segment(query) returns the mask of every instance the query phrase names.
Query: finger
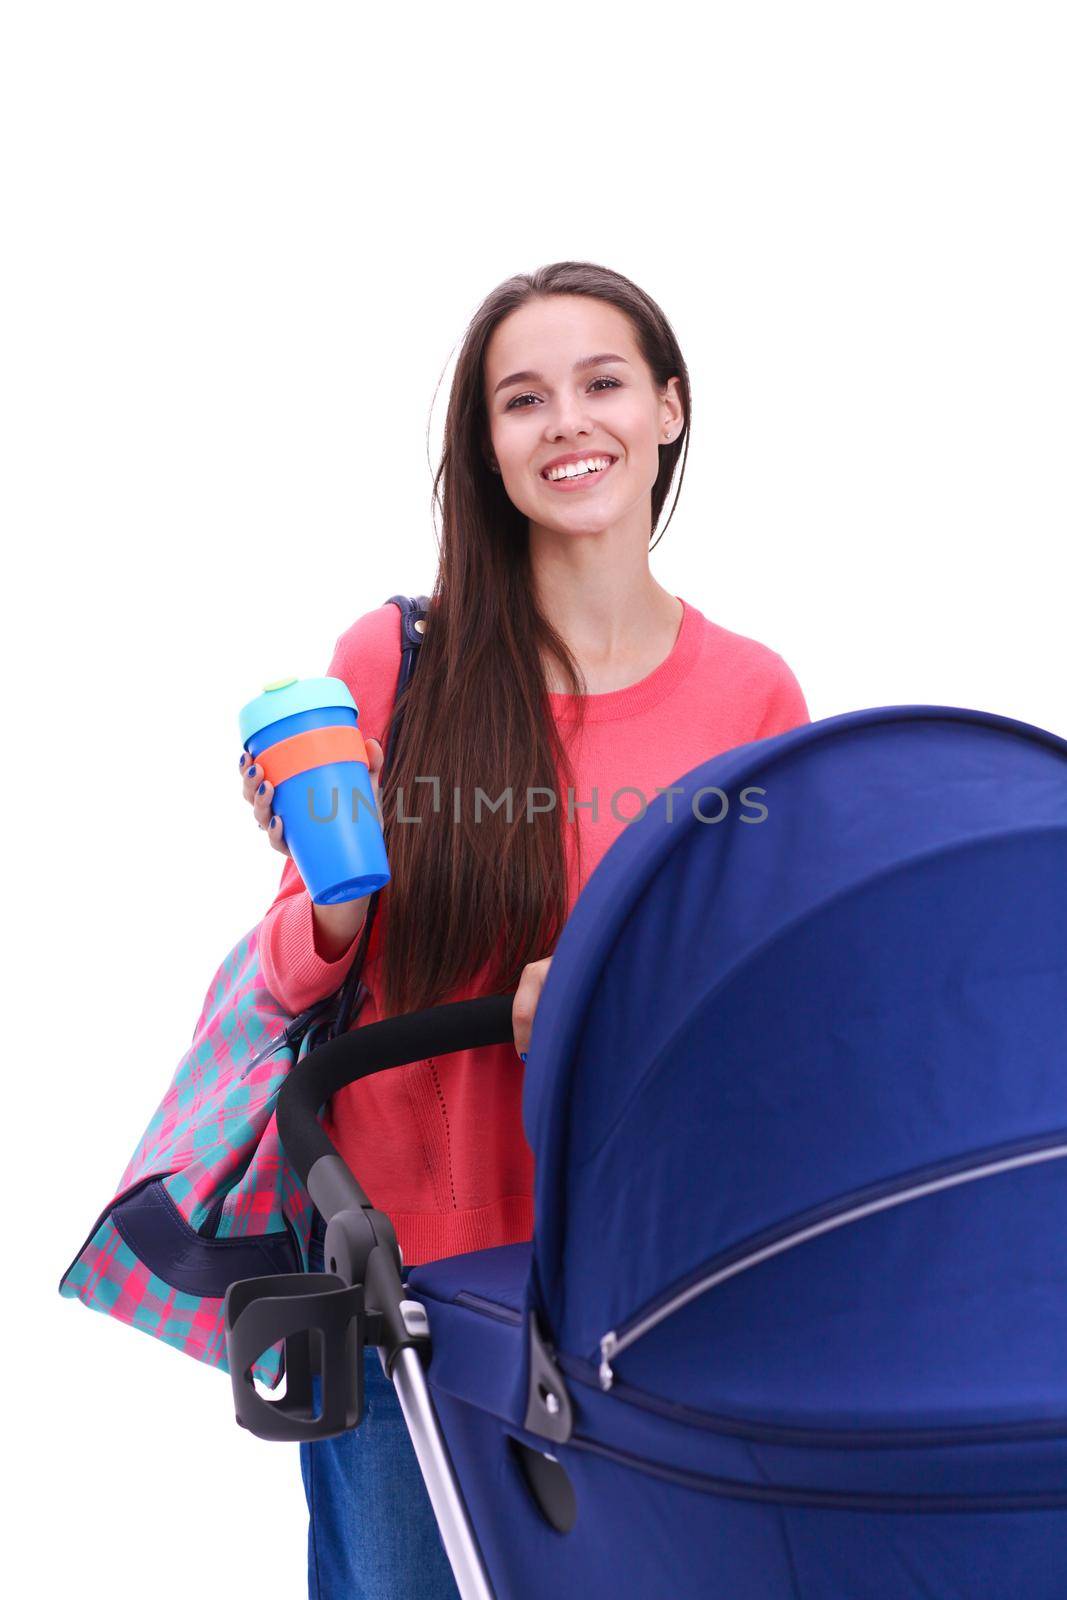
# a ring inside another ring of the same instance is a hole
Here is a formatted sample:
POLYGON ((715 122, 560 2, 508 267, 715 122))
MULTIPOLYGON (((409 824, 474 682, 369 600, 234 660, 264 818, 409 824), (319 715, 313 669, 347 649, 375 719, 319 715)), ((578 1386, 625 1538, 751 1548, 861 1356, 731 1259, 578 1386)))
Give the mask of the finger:
POLYGON ((241 768, 244 798, 252 804, 258 785, 263 779, 263 773, 261 765, 247 755, 241 768))
POLYGON ((287 856, 292 855, 284 838, 284 825, 280 816, 276 814, 271 817, 266 830, 272 847, 287 856))
POLYGON ((268 780, 263 777, 255 789, 252 797, 253 811, 257 821, 262 828, 266 829, 271 819, 274 789, 268 780))
POLYGON ((369 761, 369 771, 372 783, 378 784, 380 771, 384 763, 384 753, 381 744, 373 738, 366 738, 365 743, 369 761))
POLYGON ((529 965, 524 970, 514 997, 512 1009, 513 1034, 515 1047, 520 1057, 524 1057, 528 1051, 540 985, 529 965))

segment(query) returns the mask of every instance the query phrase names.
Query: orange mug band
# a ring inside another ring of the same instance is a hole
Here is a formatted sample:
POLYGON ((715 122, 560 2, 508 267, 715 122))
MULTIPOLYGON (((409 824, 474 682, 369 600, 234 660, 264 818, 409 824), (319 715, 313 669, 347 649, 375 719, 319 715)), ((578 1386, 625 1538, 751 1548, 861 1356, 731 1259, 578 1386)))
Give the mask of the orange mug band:
POLYGON ((357 761, 369 768, 369 761, 362 733, 357 726, 340 725, 332 727, 310 729, 270 746, 255 758, 257 765, 262 767, 265 778, 276 788, 288 779, 311 769, 333 763, 357 761))

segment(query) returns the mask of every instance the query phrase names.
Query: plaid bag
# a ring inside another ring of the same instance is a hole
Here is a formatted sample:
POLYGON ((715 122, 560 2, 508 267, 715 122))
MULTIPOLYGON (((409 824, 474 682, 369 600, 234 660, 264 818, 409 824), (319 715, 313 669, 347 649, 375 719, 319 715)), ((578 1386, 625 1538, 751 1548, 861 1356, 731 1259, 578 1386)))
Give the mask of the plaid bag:
MULTIPOLYGON (((230 1283, 243 1278, 305 1270, 314 1207, 285 1157, 278 1139, 274 1104, 287 1072, 320 1040, 345 1031, 357 1016, 367 992, 360 979, 378 895, 372 896, 359 948, 342 988, 293 1019, 267 990, 259 958, 257 925, 226 957, 212 981, 190 1045, 107 1206, 60 1282, 59 1293, 149 1333, 198 1359, 227 1371, 222 1302, 230 1283)), ((401 613, 401 664, 388 747, 395 750, 403 696, 413 669, 428 599, 392 596, 401 613)), ((256 1378, 273 1388, 282 1376, 280 1350, 269 1350, 253 1370, 256 1378)))

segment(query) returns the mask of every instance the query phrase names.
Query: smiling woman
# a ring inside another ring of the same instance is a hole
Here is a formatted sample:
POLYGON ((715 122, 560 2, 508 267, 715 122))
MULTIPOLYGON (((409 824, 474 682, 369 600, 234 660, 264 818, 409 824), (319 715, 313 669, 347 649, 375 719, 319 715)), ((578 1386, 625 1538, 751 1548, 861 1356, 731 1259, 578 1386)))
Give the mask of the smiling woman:
MULTIPOLYGON (((376 1204, 389 1214, 408 1266, 467 1251, 525 1241, 531 1235, 533 1166, 522 1128, 523 1054, 536 1069, 536 1008, 559 934, 584 884, 633 813, 608 797, 652 796, 715 753, 807 721, 803 693, 774 650, 719 626, 652 578, 648 555, 688 434, 690 379, 673 331, 657 304, 627 278, 592 263, 563 262, 508 280, 488 296, 466 331, 453 382, 434 494, 442 513, 440 560, 415 673, 403 696, 402 737, 393 739, 393 698, 402 653, 398 610, 387 604, 360 617, 338 641, 328 672, 350 686, 369 746, 389 749, 380 798, 391 876, 370 931, 361 975, 367 995, 354 1026, 448 1001, 512 991, 514 1043, 465 1051, 360 1080, 334 1096, 323 1125, 376 1204), (452 802, 478 793, 545 797, 516 810, 452 802)), ((395 1515, 362 1516, 353 1485, 374 1476, 365 1459, 384 1435, 374 1427, 300 1448, 311 1517, 312 1572, 329 1569, 342 1592, 453 1594, 447 1572, 425 1565, 430 1512, 413 1457, 385 1462, 395 1515)), ((278 895, 262 924, 260 947, 267 985, 286 1010, 297 1012, 336 991, 357 956, 363 909, 314 906, 291 860, 286 862, 278 895)), ((281 825, 270 827, 271 791, 245 790, 271 843, 284 850, 281 825)))

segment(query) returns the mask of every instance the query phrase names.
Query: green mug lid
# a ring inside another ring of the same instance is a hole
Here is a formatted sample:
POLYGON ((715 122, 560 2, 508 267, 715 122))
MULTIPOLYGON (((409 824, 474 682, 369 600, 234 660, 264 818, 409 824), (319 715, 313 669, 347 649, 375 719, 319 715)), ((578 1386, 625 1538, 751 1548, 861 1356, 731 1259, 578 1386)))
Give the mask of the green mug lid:
POLYGON ((302 679, 279 679, 265 686, 262 693, 243 707, 239 715, 240 734, 243 743, 268 725, 304 711, 344 706, 358 714, 358 709, 347 686, 342 680, 332 677, 302 679))

